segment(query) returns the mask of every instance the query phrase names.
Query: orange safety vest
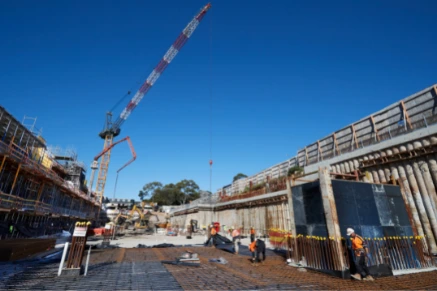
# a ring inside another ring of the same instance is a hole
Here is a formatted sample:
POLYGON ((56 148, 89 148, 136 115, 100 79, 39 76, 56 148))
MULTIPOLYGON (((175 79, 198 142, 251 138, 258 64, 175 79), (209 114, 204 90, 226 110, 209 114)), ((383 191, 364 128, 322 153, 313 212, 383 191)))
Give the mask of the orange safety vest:
POLYGON ((249 250, 252 252, 254 252, 256 248, 256 241, 253 241, 249 246, 249 250))
POLYGON ((352 249, 355 251, 355 255, 357 256, 361 256, 361 253, 366 251, 363 249, 367 246, 364 239, 361 236, 357 235, 356 234, 355 238, 351 238, 352 245, 352 249))
POLYGON ((210 231, 211 235, 216 235, 216 233, 217 233, 215 228, 211 228, 211 233, 210 231))
POLYGON ((250 232, 250 234, 255 234, 255 230, 253 229, 251 229, 250 232))

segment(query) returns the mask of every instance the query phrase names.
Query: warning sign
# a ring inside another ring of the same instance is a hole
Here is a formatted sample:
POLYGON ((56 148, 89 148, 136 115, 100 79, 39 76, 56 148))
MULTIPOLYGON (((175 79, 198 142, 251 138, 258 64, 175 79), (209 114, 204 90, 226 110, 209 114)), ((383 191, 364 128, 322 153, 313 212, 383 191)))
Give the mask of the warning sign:
POLYGON ((85 237, 87 232, 87 227, 75 227, 74 231, 73 236, 78 237, 85 237))

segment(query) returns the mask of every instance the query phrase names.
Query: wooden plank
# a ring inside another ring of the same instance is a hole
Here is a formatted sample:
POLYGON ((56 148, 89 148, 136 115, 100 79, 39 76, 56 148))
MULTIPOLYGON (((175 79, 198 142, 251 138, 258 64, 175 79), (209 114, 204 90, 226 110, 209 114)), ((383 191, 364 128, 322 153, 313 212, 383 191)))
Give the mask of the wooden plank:
POLYGON ((305 165, 308 165, 308 160, 309 160, 308 156, 307 147, 305 147, 305 165))
POLYGON ((337 151, 337 155, 340 155, 340 152, 338 147, 338 143, 336 138, 336 134, 334 132, 333 134, 333 139, 335 147, 337 151))
POLYGON ((358 148, 358 141, 356 135, 356 133, 355 128, 353 123, 351 126, 352 129, 353 141, 355 141, 355 144, 357 150, 358 148))
POLYGON ((373 115, 371 115, 370 118, 372 123, 373 131, 376 135, 377 140, 380 141, 379 135, 378 134, 378 130, 376 126, 376 123, 375 123, 373 115))
POLYGON ((408 125, 410 128, 411 130, 412 128, 412 127, 410 119, 404 103, 404 101, 400 101, 401 107, 402 107, 405 119, 406 120, 408 125))
POLYGON ((323 162, 323 153, 321 149, 319 140, 318 139, 317 143, 319 155, 320 158, 323 162))

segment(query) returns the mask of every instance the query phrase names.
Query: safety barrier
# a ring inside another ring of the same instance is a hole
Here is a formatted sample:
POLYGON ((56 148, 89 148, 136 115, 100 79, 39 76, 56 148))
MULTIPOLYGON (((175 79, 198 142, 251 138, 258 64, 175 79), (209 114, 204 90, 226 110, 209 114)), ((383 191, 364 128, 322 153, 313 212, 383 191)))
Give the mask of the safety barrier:
MULTIPOLYGON (((276 229, 270 229, 269 234, 270 244, 276 248, 286 250, 287 256, 295 262, 311 268, 325 270, 341 271, 341 267, 339 257, 344 255, 346 267, 350 268, 350 259, 355 259, 353 252, 350 252, 347 240, 343 238, 308 236, 299 235, 293 236, 290 232, 276 229), (338 247, 338 241, 341 241, 341 251, 338 247)), ((425 238, 420 236, 394 236, 396 237, 373 238, 365 238, 368 245, 367 265, 376 265, 385 264, 390 265, 393 270, 401 270, 429 268, 434 266, 434 262, 429 253, 425 238)))
POLYGON ((22 164, 22 170, 30 173, 33 175, 46 178, 56 185, 70 192, 75 195, 79 198, 86 200, 92 203, 97 206, 99 202, 95 200, 95 199, 76 189, 71 189, 65 181, 52 170, 47 168, 40 164, 36 161, 32 159, 26 151, 14 143, 8 144, 0 140, 0 155, 7 155, 9 159, 21 164, 22 164))

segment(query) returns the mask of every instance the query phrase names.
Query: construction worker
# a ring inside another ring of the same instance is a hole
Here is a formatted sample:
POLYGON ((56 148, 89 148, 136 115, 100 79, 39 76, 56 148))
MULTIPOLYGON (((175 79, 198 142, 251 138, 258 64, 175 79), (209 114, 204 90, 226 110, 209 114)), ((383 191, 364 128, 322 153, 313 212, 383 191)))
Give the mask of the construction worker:
POLYGON ((357 270, 356 274, 351 275, 354 279, 361 280, 373 281, 374 279, 370 274, 366 264, 368 249, 366 241, 360 236, 356 234, 352 228, 347 228, 347 234, 351 239, 352 249, 355 255, 355 263, 357 270))
POLYGON ((217 232, 216 227, 213 227, 215 226, 211 224, 211 241, 213 246, 216 240, 216 236, 217 232))
POLYGON ((259 239, 256 240, 255 240, 249 245, 249 249, 252 253, 252 261, 256 267, 260 261, 260 255, 262 252, 263 258, 262 262, 264 262, 266 258, 266 254, 265 253, 266 251, 265 242, 259 239))
POLYGON ((217 233, 217 232, 214 226, 212 224, 210 225, 209 226, 208 239, 205 243, 206 246, 213 245, 214 245, 214 241, 216 237, 215 237, 217 233))
POLYGON ((234 245, 234 254, 236 254, 238 255, 239 250, 239 246, 241 237, 240 228, 236 229, 235 230, 232 226, 233 231, 232 232, 232 238, 234 245))
POLYGON ((252 226, 250 229, 250 239, 251 243, 255 241, 255 230, 252 226))

